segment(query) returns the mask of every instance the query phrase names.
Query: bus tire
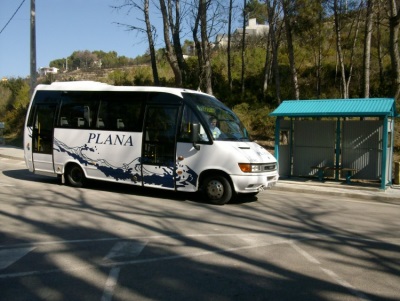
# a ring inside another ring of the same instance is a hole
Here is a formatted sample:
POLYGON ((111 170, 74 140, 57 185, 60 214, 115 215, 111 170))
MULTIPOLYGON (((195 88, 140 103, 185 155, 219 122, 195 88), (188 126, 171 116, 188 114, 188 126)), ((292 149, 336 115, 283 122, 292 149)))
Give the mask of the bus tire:
POLYGON ((73 187, 77 187, 78 188, 83 187, 85 180, 85 176, 83 171, 81 167, 76 164, 71 164, 67 166, 65 174, 66 179, 68 184, 73 187))
POLYGON ((203 190, 205 195, 210 202, 217 205, 223 205, 227 203, 231 200, 233 193, 232 187, 228 180, 224 176, 218 175, 210 176, 205 179, 203 183, 203 190))

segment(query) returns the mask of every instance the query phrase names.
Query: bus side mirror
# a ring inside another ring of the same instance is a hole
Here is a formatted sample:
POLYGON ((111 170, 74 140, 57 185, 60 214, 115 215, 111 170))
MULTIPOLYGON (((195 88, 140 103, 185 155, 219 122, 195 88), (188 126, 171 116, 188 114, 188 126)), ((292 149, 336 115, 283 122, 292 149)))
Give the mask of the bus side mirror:
POLYGON ((196 150, 200 150, 200 145, 197 144, 197 143, 199 140, 200 126, 201 125, 197 123, 193 123, 192 126, 191 137, 191 141, 193 144, 193 145, 196 150))

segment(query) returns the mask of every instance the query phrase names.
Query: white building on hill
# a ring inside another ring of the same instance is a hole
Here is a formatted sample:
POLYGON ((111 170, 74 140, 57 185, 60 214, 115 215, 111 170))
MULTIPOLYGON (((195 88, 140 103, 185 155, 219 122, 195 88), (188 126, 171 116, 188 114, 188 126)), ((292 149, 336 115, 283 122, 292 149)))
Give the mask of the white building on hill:
POLYGON ((40 76, 46 76, 48 74, 57 74, 59 69, 54 67, 41 67, 40 69, 39 67, 39 72, 40 76))
MULTIPOLYGON (((245 32, 247 36, 256 37, 265 37, 268 35, 269 29, 269 25, 265 24, 257 24, 257 22, 255 18, 251 19, 250 18, 247 25, 245 28, 245 32)), ((227 47, 228 42, 228 38, 227 34, 218 34, 216 38, 216 45, 219 47, 227 47)), ((237 28, 232 35, 232 42, 234 43, 241 40, 241 39, 243 32, 243 28, 237 28)))

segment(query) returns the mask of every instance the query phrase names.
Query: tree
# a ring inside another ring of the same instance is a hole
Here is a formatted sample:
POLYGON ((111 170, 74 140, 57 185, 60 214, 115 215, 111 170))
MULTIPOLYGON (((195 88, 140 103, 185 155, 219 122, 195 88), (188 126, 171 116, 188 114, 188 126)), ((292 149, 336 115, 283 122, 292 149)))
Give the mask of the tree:
POLYGON ((98 60, 97 56, 93 53, 88 50, 84 50, 84 51, 74 51, 70 57, 71 63, 73 69, 87 69, 92 67, 94 62, 98 60))
POLYGON ((227 56, 227 66, 228 78, 228 82, 230 93, 232 93, 232 87, 233 89, 232 83, 232 79, 231 60, 231 40, 232 20, 232 16, 233 4, 233 0, 229 0, 228 17, 228 27, 227 56))
POLYGON ((245 60, 246 40, 246 25, 248 17, 247 8, 246 3, 247 5, 247 0, 244 0, 243 9, 242 33, 241 44, 241 60, 242 64, 241 69, 241 88, 242 100, 244 100, 245 92, 245 60))
POLYGON ((199 81, 198 90, 204 88, 207 94, 213 94, 212 85, 211 53, 211 46, 208 39, 207 30, 207 10, 210 2, 206 0, 199 0, 198 5, 198 9, 195 18, 195 22, 192 30, 198 59, 199 71, 199 81))
POLYGON ((200 21, 201 43, 201 47, 203 50, 202 54, 203 54, 203 65, 206 93, 213 94, 212 85, 212 79, 211 56, 211 46, 209 42, 207 31, 207 14, 208 0, 200 0, 200 7, 199 11, 200 17, 200 21))
POLYGON ((344 57, 342 49, 342 39, 341 34, 342 36, 342 30, 340 17, 339 6, 338 0, 334 0, 334 13, 336 40, 336 46, 338 59, 341 72, 341 79, 342 97, 344 98, 348 98, 348 95, 346 81, 346 75, 345 70, 344 57))
POLYGON ((49 67, 55 67, 61 70, 66 70, 66 65, 67 59, 65 58, 61 59, 58 59, 51 61, 50 60, 49 67))
POLYGON ((384 54, 383 53, 382 40, 382 36, 381 23, 383 22, 383 18, 381 1, 377 1, 376 18, 376 32, 377 52, 379 71, 379 82, 380 90, 383 90, 385 80, 384 79, 384 69, 383 58, 384 54))
POLYGON ((294 36, 298 42, 298 47, 299 57, 306 55, 310 55, 310 60, 312 57, 313 71, 314 75, 312 79, 313 81, 315 78, 315 96, 320 99, 321 95, 322 69, 322 60, 324 55, 329 51, 330 45, 330 38, 325 38, 326 34, 324 23, 326 15, 323 8, 324 0, 315 1, 301 0, 297 0, 295 9, 293 13, 295 18, 293 23, 293 16, 291 21, 294 36), (326 42, 324 47, 324 41, 326 42))
POLYGON ((5 129, 6 133, 19 134, 23 134, 23 127, 27 109, 29 104, 30 96, 30 85, 26 79, 18 78, 12 78, 7 81, 0 84, 0 95, 8 97, 6 99, 2 99, 0 103, 0 116, 1 120, 5 122, 5 129))
POLYGON ((243 99, 245 94, 246 70, 246 49, 250 44, 253 48, 257 42, 264 47, 266 47, 266 52, 267 54, 265 66, 264 80, 264 84, 263 93, 265 98, 268 82, 269 59, 268 55, 269 53, 269 41, 267 36, 261 36, 257 35, 253 36, 246 34, 246 25, 250 19, 256 19, 257 24, 264 24, 268 20, 267 13, 267 3, 262 3, 257 0, 251 0, 247 1, 245 0, 244 3, 242 30, 243 30, 242 41, 242 69, 241 77, 242 97, 243 99))
POLYGON ((370 69, 371 45, 373 18, 373 12, 374 0, 367 0, 366 20, 365 24, 364 41, 364 46, 363 63, 364 67, 363 76, 363 93, 365 98, 369 98, 370 86, 370 69))
MULTIPOLYGON (((279 105, 281 102, 281 86, 279 69, 278 56, 280 34, 281 30, 281 26, 278 20, 280 5, 279 0, 270 0, 266 2, 267 6, 268 19, 269 27, 269 43, 271 47, 272 57, 272 71, 275 81, 275 88, 276 100, 279 105)), ((266 90, 268 79, 268 50, 267 48, 267 56, 265 69, 264 76, 264 95, 266 94, 266 90)))
POLYGON ((266 1, 264 3, 259 1, 260 0, 249 0, 246 4, 246 10, 248 14, 248 18, 255 18, 257 22, 257 24, 264 24, 267 19, 267 8, 265 3, 266 1))
POLYGON ((145 19, 141 21, 145 23, 145 28, 127 24, 117 23, 119 25, 126 27, 130 30, 136 31, 143 34, 146 34, 149 47, 154 85, 159 85, 159 78, 157 65, 156 58, 155 44, 156 32, 156 28, 152 25, 150 21, 149 4, 149 0, 123 0, 124 4, 117 6, 113 6, 113 8, 119 10, 123 9, 127 9, 129 14, 133 10, 137 10, 141 12, 145 19))
POLYGON ((354 53, 358 36, 359 29, 360 23, 361 7, 362 3, 359 3, 358 9, 352 11, 353 7, 350 6, 348 2, 344 3, 338 0, 334 0, 333 7, 334 13, 336 40, 336 45, 339 65, 341 73, 341 86, 342 98, 349 98, 349 89, 352 76, 353 67, 354 63, 354 53), (342 31, 345 27, 345 19, 346 17, 350 19, 352 23, 350 29, 347 29, 348 32, 346 41, 352 41, 352 45, 345 48, 350 48, 350 57, 348 61, 348 68, 346 68, 345 55, 344 49, 342 43, 343 43, 342 36, 342 31), (354 33, 352 38, 351 35, 354 28, 354 33))
POLYGON ((282 0, 282 5, 283 9, 287 43, 289 60, 290 64, 290 68, 292 80, 292 86, 295 100, 299 100, 300 94, 298 83, 298 79, 295 60, 294 54, 293 35, 292 23, 293 21, 292 19, 294 7, 290 5, 293 3, 289 0, 282 0))
POLYGON ((389 45, 392 69, 392 74, 393 95, 396 100, 399 100, 400 92, 400 60, 398 39, 400 26, 400 13, 397 1, 395 0, 388 0, 388 6, 389 26, 390 40, 389 45))
POLYGON ((169 16, 169 21, 172 38, 173 43, 178 65, 182 75, 182 84, 184 84, 186 80, 186 71, 187 67, 183 56, 183 52, 181 42, 181 8, 179 0, 174 0, 175 6, 174 4, 175 11, 175 15, 173 12, 173 8, 172 1, 168 0, 169 16), (175 18, 172 17, 175 16, 175 18))
POLYGON ((168 2, 168 10, 166 5, 165 0, 160 0, 160 9, 162 14, 163 20, 163 28, 164 40, 166 47, 166 58, 172 69, 175 77, 175 85, 179 87, 183 87, 183 80, 185 65, 183 58, 183 54, 181 45, 180 40, 180 21, 179 0, 175 0, 175 19, 174 21, 172 10, 172 4, 171 0, 167 0, 168 2), (171 29, 173 43, 171 43, 170 36, 170 31, 171 29))

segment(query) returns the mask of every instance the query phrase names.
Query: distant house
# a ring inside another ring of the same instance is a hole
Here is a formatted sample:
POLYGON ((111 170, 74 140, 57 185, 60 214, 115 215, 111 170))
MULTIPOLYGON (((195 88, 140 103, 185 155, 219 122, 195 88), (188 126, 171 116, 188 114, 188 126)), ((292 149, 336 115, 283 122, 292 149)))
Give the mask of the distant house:
MULTIPOLYGON (((248 20, 248 24, 245 28, 245 32, 247 36, 256 37, 265 37, 268 35, 269 29, 269 25, 265 24, 257 24, 257 22, 255 18, 253 18, 248 20)), ((227 47, 228 42, 228 38, 227 34, 218 34, 216 38, 216 45, 220 47, 227 47)), ((231 39, 232 37, 232 44, 241 40, 243 32, 243 28, 237 28, 233 33, 231 39)))
POLYGON ((60 68, 50 67, 43 67, 39 68, 39 75, 42 76, 46 76, 48 74, 57 74, 59 69, 60 68))

